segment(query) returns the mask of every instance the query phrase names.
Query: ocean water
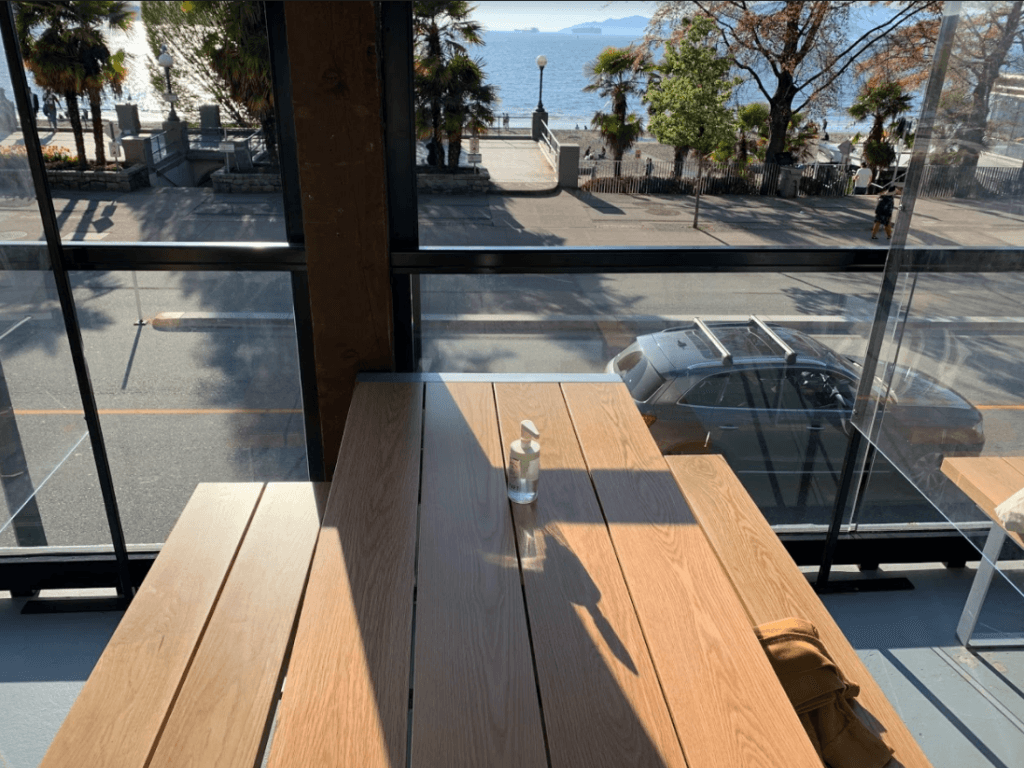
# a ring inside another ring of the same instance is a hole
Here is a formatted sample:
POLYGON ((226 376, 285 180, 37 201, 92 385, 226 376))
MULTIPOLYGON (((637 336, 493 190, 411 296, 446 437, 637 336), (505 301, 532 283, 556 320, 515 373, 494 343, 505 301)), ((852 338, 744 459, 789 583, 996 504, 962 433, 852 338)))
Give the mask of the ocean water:
MULTIPOLYGON (((498 87, 499 102, 496 113, 510 113, 511 127, 530 127, 532 111, 537 107, 540 81, 536 58, 543 53, 548 61, 543 74, 543 105, 548 114, 550 127, 559 129, 586 128, 596 111, 609 109, 610 105, 597 94, 582 91, 589 81, 584 71, 586 64, 594 59, 606 46, 623 47, 638 41, 639 37, 596 34, 488 32, 484 34, 484 46, 471 48, 472 56, 482 58, 488 81, 498 87)), ((826 114, 829 131, 865 131, 871 126, 868 121, 858 122, 848 115, 841 113, 826 114)), ((735 101, 740 104, 766 100, 752 84, 740 87, 734 95, 735 101)), ((629 109, 646 117, 646 106, 637 97, 629 101, 629 109)))
MULTIPOLYGON (((512 127, 529 128, 532 114, 538 103, 539 70, 535 62, 537 56, 543 53, 548 59, 543 78, 543 101, 552 128, 571 129, 577 125, 586 128, 597 109, 607 110, 610 105, 597 94, 582 91, 589 82, 583 68, 607 46, 624 47, 638 40, 635 36, 547 33, 487 32, 484 36, 485 46, 472 48, 472 54, 483 59, 488 80, 498 87, 499 102, 496 113, 510 113, 512 127)), ((150 86, 148 65, 151 55, 146 44, 143 25, 139 20, 128 32, 112 31, 108 43, 112 49, 124 48, 128 54, 128 75, 120 102, 129 101, 137 105, 143 122, 158 122, 166 117, 168 107, 161 97, 161 90, 150 86)), ((847 114, 828 115, 829 130, 866 130, 867 123, 856 123, 847 114)), ((737 93, 739 103, 763 100, 755 89, 746 86, 737 93)), ((104 119, 115 120, 114 98, 105 92, 103 102, 104 119)), ((9 74, 5 65, 0 65, 0 84, 9 99, 12 93, 9 74)), ((637 97, 630 101, 630 109, 646 116, 644 105, 637 97)), ((43 95, 29 72, 29 84, 38 95, 43 95)))

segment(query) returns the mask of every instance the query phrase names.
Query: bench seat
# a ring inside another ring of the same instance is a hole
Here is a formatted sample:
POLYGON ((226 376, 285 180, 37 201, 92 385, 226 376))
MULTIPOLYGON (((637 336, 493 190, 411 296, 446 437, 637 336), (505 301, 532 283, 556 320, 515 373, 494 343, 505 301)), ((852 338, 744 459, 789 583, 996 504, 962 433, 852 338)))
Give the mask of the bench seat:
POLYGON ((803 574, 799 569, 729 466, 720 455, 678 455, 665 458, 688 503, 734 586, 753 626, 796 616, 813 623, 839 667, 849 679, 859 684, 861 689, 854 708, 863 723, 895 751, 889 768, 930 768, 930 763, 898 714, 871 675, 803 574))
POLYGON ((301 483, 203 483, 197 487, 41 762, 43 768, 93 767, 142 768, 177 765, 252 766, 265 743, 287 651, 291 639, 328 490, 327 484, 301 483))

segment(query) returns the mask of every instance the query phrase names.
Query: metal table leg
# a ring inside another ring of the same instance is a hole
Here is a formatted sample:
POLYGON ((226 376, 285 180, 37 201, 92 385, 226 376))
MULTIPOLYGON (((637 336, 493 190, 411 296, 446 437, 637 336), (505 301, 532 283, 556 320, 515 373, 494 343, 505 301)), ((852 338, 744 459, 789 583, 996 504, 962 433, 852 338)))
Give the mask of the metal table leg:
POLYGON ((959 641, 966 647, 995 647, 1024 646, 1024 638, 995 638, 970 641, 979 617, 995 571, 995 566, 1007 534, 999 524, 993 524, 990 529, 981 560, 956 631, 959 641))

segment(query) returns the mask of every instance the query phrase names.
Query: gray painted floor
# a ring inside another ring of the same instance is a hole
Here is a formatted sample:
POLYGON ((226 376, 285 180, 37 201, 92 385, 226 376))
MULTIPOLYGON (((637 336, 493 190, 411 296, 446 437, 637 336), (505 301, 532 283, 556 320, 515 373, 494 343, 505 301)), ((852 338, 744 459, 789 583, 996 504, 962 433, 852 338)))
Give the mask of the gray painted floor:
MULTIPOLYGON (((916 585, 913 591, 827 595, 825 603, 937 768, 1024 768, 1024 649, 968 652, 956 640, 955 627, 974 574, 974 566, 955 572, 938 565, 882 567, 884 575, 906 575, 916 585)), ((0 598, 0 768, 35 768, 116 626, 119 613, 40 616, 22 616, 19 612, 23 600, 0 598)), ((1024 634, 1024 598, 1004 580, 996 577, 977 631, 1024 634)), ((1017 585, 1024 583, 1024 564, 1007 564, 1017 585)), ((853 569, 838 568, 837 577, 861 578, 853 569)))

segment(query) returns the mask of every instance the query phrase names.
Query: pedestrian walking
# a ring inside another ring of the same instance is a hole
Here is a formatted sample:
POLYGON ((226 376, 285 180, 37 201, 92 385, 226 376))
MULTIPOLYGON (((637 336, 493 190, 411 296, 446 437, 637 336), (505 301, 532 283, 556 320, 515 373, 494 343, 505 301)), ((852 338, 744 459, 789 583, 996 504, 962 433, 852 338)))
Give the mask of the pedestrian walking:
POLYGON ((861 164, 860 168, 855 175, 854 190, 854 195, 863 195, 867 194, 872 175, 871 171, 865 164, 861 164))
POLYGON ((56 97, 51 93, 44 94, 43 110, 43 114, 47 117, 50 127, 51 132, 56 132, 57 128, 57 116, 56 97))
POLYGON ((891 239, 893 228, 891 221, 894 209, 894 196, 896 189, 895 185, 889 184, 879 195, 876 205, 874 222, 871 235, 871 239, 877 239, 877 234, 880 228, 884 227, 888 239, 891 239))

